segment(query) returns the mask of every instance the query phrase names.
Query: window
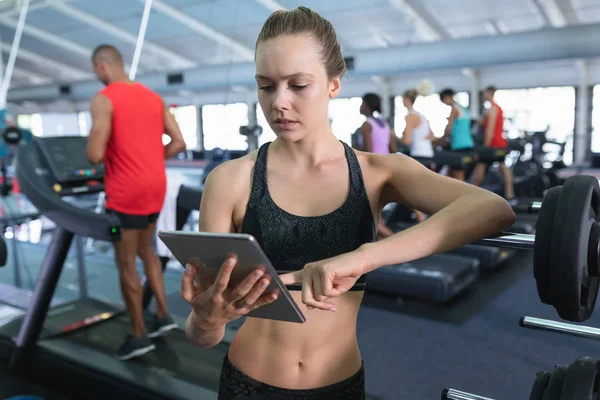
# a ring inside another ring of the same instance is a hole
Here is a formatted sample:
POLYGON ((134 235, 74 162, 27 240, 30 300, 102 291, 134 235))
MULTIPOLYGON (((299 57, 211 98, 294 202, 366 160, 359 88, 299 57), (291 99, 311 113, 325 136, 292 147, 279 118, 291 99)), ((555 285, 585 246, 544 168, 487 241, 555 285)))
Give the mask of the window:
POLYGON ((575 89, 571 87, 549 87, 545 88, 515 89, 511 90, 496 90, 495 100, 503 110, 505 119, 510 119, 512 123, 518 130, 528 132, 543 131, 548 129, 547 138, 562 142, 573 132, 575 119, 575 89))
POLYGON ((32 116, 28 114, 21 114, 17 116, 17 126, 21 127, 21 128, 30 130, 31 128, 31 122, 32 116))
POLYGON ((363 115, 360 114, 360 107, 363 100, 359 97, 355 97, 351 98, 344 98, 334 99, 329 102, 329 108, 328 112, 332 130, 336 138, 350 145, 352 134, 359 128, 360 128, 366 119, 363 115))
POLYGON ((190 105, 191 106, 172 107, 170 110, 174 117, 182 133, 183 138, 186 144, 186 148, 189 150, 193 150, 198 148, 198 138, 197 131, 198 125, 197 110, 196 106, 190 105))
POLYGON ((41 136, 43 132, 41 114, 21 114, 17 116, 17 126, 18 126, 31 131, 33 135, 37 136, 41 136))
POLYGON ((258 139, 258 146, 260 147, 265 143, 274 141, 277 137, 276 135, 269 125, 259 104, 257 102, 256 107, 256 112, 257 122, 258 126, 262 127, 263 130, 261 134, 258 139))
POLYGON ((495 100, 503 110, 505 119, 505 129, 509 129, 509 138, 517 137, 523 132, 547 131, 546 135, 547 139, 559 142, 567 142, 564 157, 565 164, 570 164, 572 160, 572 137, 575 121, 575 89, 571 87, 548 87, 546 88, 537 88, 506 90, 497 90, 495 100))
POLYGON ((81 136, 89 136, 90 131, 92 126, 91 112, 87 111, 83 112, 79 112, 78 114, 79 126, 79 131, 81 136))
MULTIPOLYGON (((426 96, 419 96, 414 105, 415 111, 419 112, 429 121, 430 127, 436 137, 442 137, 447 124, 447 119, 450 115, 451 107, 441 102, 438 93, 426 96)), ((406 124, 405 118, 408 112, 404 105, 402 96, 396 96, 394 100, 395 112, 394 128, 397 136, 402 137, 406 124)), ((466 92, 457 92, 454 98, 459 104, 465 107, 469 107, 469 94, 466 92)))
POLYGON ((211 150, 218 147, 219 148, 233 150, 246 150, 248 147, 245 137, 239 134, 239 130, 240 126, 248 124, 248 108, 246 103, 234 103, 232 104, 206 105, 202 107, 202 116, 204 140, 204 150, 211 150))

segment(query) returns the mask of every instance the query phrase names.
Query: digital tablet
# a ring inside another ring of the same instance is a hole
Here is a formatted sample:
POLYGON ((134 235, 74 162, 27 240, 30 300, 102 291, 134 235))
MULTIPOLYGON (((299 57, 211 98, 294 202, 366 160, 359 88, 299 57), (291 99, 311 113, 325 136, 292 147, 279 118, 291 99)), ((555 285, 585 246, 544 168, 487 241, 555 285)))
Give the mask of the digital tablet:
POLYGON ((258 268, 263 269, 265 276, 271 276, 270 284, 264 292, 275 292, 279 293, 277 300, 250 312, 247 316, 252 317, 300 323, 304 323, 306 319, 267 257, 254 237, 246 234, 228 233, 223 234, 219 233, 184 231, 162 231, 157 234, 179 262, 184 266, 191 260, 196 260, 201 263, 201 267, 197 270, 197 281, 209 286, 213 284, 218 273, 225 260, 232 254, 237 255, 237 262, 230 279, 230 286, 234 286, 243 280, 253 271, 258 268))

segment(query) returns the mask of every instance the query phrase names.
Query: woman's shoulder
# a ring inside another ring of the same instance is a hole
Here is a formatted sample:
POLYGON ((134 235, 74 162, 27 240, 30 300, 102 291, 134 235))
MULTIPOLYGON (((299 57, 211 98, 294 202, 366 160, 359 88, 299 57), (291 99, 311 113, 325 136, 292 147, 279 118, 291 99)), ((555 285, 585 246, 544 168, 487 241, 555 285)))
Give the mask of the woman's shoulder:
POLYGON ((241 187, 249 185, 256 160, 258 150, 255 150, 239 158, 227 161, 219 165, 212 170, 208 176, 206 181, 209 186, 223 187, 233 191, 241 187))

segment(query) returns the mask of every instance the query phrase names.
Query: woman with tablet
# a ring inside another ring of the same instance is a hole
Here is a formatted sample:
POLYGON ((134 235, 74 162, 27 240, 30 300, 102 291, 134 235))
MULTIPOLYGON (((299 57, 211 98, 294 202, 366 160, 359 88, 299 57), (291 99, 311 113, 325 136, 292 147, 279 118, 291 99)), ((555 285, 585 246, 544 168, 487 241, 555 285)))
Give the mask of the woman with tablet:
MULTIPOLYGON (((290 11, 277 11, 267 19, 257 40, 255 61, 258 98, 266 119, 277 136, 276 140, 241 158, 224 163, 212 171, 206 182, 200 208, 200 230, 205 232, 250 234, 255 238, 306 317, 304 324, 248 317, 232 342, 221 373, 219 399, 365 399, 364 369, 356 337, 357 316, 366 283, 365 274, 382 266, 404 262, 447 251, 509 227, 516 220, 512 208, 504 199, 480 188, 436 174, 409 157, 395 154, 377 154, 355 151, 333 136, 328 119, 328 102, 340 94, 345 64, 332 24, 304 6, 290 11), (397 202, 431 215, 426 221, 376 243, 376 220, 382 206, 390 202, 397 202)), ((229 277, 235 269, 236 257, 232 256, 223 264, 214 283, 203 282, 192 262, 188 264, 182 280, 182 295, 193 307, 185 329, 191 340, 204 348, 215 346, 223 339, 225 324, 275 300, 276 295, 263 291, 271 279, 260 270, 250 274, 240 283, 230 284, 229 277)))

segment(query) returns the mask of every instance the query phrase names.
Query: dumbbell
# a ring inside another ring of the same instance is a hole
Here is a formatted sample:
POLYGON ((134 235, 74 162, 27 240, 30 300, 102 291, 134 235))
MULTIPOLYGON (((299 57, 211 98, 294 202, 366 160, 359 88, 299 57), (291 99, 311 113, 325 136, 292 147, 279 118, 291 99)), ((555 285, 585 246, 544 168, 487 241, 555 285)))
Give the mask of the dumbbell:
MULTIPOLYGON (((557 365, 552 372, 544 371, 538 372, 531 390, 529 400, 595 400, 599 398, 600 394, 600 360, 589 357, 583 357, 578 359, 569 366, 557 365)), ((441 400, 494 400, 489 398, 453 389, 446 388, 442 392, 441 400)))
POLYGON ((529 250, 534 251, 534 272, 538 293, 542 302, 553 306, 563 320, 579 322, 587 320, 594 310, 600 282, 599 252, 600 238, 600 225, 597 220, 600 213, 600 186, 596 177, 579 175, 568 178, 563 185, 552 188, 548 191, 541 204, 535 203, 530 206, 531 211, 539 213, 536 223, 536 235, 509 233, 505 232, 474 242, 481 245, 529 250))

